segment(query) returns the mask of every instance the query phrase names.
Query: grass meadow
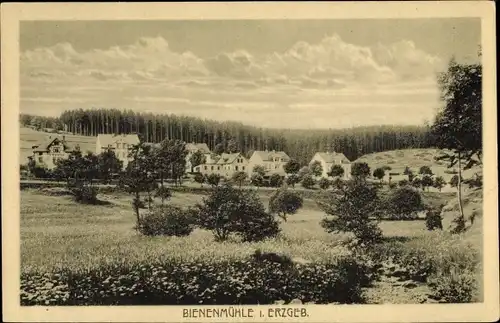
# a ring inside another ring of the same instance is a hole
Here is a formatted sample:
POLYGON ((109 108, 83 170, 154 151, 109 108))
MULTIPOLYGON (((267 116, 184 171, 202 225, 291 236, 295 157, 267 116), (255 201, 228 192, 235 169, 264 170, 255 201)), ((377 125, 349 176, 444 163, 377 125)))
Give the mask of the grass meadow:
MULTIPOLYGON (((75 203, 69 195, 49 195, 44 190, 24 189, 21 193, 21 271, 26 274, 66 270, 82 274, 108 266, 130 267, 152 262, 186 262, 215 263, 223 261, 239 261, 249 257, 256 249, 288 255, 297 260, 309 263, 330 263, 352 252, 344 243, 348 235, 326 233, 319 223, 324 214, 312 199, 305 199, 304 208, 281 224, 282 232, 278 238, 254 243, 244 243, 234 240, 215 242, 211 232, 197 229, 187 237, 151 237, 143 236, 135 230, 135 215, 132 210, 130 196, 122 192, 99 194, 102 205, 83 205, 75 203)), ((415 261, 426 265, 425 270, 440 271, 437 265, 445 267, 456 262, 460 265, 471 263, 470 257, 479 259, 481 232, 479 223, 472 232, 459 238, 446 234, 426 231, 424 220, 410 221, 384 221, 380 223, 386 242, 374 250, 381 261, 392 263, 394 257, 400 257, 400 264, 413 268, 415 261), (476 251, 472 255, 466 251, 471 248, 476 251)), ((418 288, 407 288, 391 278, 379 281, 367 290, 368 303, 390 302, 395 303, 414 303, 426 298, 430 288, 424 283, 419 283, 418 288)), ((202 200, 203 194, 175 192, 169 203, 181 206, 191 206, 202 200)), ((441 199, 449 199, 451 195, 444 193, 426 193, 423 198, 436 204, 441 199)), ((258 193, 266 206, 268 201, 269 192, 263 191, 258 193)))

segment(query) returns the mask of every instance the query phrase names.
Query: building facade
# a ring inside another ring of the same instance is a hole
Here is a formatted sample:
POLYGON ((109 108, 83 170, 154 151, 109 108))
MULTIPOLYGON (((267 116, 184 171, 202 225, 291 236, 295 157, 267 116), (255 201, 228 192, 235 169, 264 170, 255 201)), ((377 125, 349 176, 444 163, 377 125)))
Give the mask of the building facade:
POLYGON ((98 134, 96 142, 96 154, 100 154, 110 149, 114 152, 117 158, 123 162, 123 167, 125 168, 130 160, 129 154, 133 146, 139 144, 140 140, 137 134, 118 135, 114 134, 98 134))
POLYGON ((322 167, 322 175, 319 177, 323 177, 327 178, 331 176, 328 175, 333 165, 340 165, 344 169, 344 173, 341 179, 349 179, 351 175, 351 163, 343 153, 329 152, 317 152, 310 161, 309 166, 316 161, 320 163, 322 167))
POLYGON ((56 167, 57 161, 63 159, 67 159, 69 155, 75 148, 70 146, 66 141, 64 135, 62 138, 50 136, 41 143, 32 146, 32 150, 33 150, 31 158, 33 159, 37 166, 46 167, 44 168, 52 169, 56 167))
POLYGON ((219 156, 215 155, 211 155, 206 159, 206 163, 195 167, 194 170, 205 175, 217 174, 223 177, 230 178, 237 172, 247 172, 248 166, 248 160, 240 153, 224 153, 219 156))
POLYGON ((265 169, 267 173, 276 173, 285 176, 286 174, 284 167, 291 159, 285 152, 281 151, 276 151, 254 151, 252 155, 249 160, 248 165, 247 171, 250 177, 252 173, 255 166, 260 165, 265 169))

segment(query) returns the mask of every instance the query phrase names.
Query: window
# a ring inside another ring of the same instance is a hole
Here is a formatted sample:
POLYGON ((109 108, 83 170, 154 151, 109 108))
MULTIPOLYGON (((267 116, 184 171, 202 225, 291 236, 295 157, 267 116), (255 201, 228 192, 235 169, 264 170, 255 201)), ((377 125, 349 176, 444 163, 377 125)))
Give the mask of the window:
POLYGON ((214 170, 214 166, 211 166, 211 170, 213 171, 214 170))
POLYGON ((41 164, 43 161, 43 157, 39 157, 38 160, 41 164))
POLYGON ((245 170, 245 166, 242 166, 242 170, 244 171, 245 170))
POLYGON ((53 147, 53 152, 55 153, 59 153, 59 147, 53 147))
POLYGON ((43 153, 41 152, 40 152, 38 153, 40 157, 43 153))
POLYGON ((208 169, 207 166, 204 166, 204 170, 207 170, 208 169))
POLYGON ((52 159, 53 164, 56 164, 57 160, 56 156, 55 158, 54 156, 52 159))
POLYGON ((220 170, 220 166, 217 166, 217 170, 220 170))
POLYGON ((235 166, 235 170, 238 171, 238 166, 235 166))

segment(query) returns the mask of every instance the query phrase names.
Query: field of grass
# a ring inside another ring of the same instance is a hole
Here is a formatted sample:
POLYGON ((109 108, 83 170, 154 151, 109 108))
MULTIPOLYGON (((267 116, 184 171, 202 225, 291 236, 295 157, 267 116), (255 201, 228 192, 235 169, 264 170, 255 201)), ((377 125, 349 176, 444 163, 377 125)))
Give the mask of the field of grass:
MULTIPOLYGON (((312 261, 316 261, 336 256, 342 248, 337 245, 346 237, 327 233, 318 225, 324 214, 317 208, 312 200, 305 200, 306 207, 296 214, 289 217, 288 221, 282 224, 283 236, 275 241, 242 244, 235 241, 229 241, 222 246, 214 241, 210 232, 197 229, 191 236, 182 238, 160 237, 151 238, 142 236, 134 230, 135 216, 130 205, 131 197, 123 193, 99 196, 101 200, 109 202, 105 205, 78 205, 68 196, 48 196, 36 190, 21 190, 21 244, 23 268, 27 270, 31 267, 53 268, 59 266, 71 267, 92 266, 102 262, 132 262, 162 257, 170 253, 179 253, 179 257, 188 258, 206 257, 213 258, 220 256, 243 257, 249 255, 258 248, 268 251, 280 252, 312 261)), ((387 221, 380 224, 386 236, 419 236, 426 233, 423 221, 387 221)), ((170 203, 182 206, 193 205, 201 200, 203 196, 189 193, 175 193, 170 203)), ((263 195, 263 202, 267 205, 267 196, 263 195)))
MULTIPOLYGON (((178 260, 182 261, 217 262, 221 260, 240 260, 247 258, 257 250, 286 254, 299 261, 319 263, 328 263, 351 253, 350 248, 342 244, 348 235, 326 233, 319 223, 324 215, 311 199, 306 199, 304 208, 281 224, 282 232, 279 238, 255 243, 242 243, 236 240, 230 240, 222 243, 214 241, 212 233, 198 228, 188 237, 144 237, 134 230, 135 216, 132 210, 130 196, 122 192, 99 194, 102 205, 83 205, 75 203, 70 196, 54 196, 35 189, 21 190, 21 271, 25 273, 57 271, 63 269, 83 273, 100 268, 104 265, 132 266, 144 263, 178 260)), ((426 231, 424 221, 381 221, 380 226, 387 241, 374 249, 381 254, 374 259, 386 262, 398 261, 404 265, 435 269, 436 264, 443 267, 449 263, 466 264, 472 256, 466 251, 472 248, 480 253, 481 221, 471 232, 460 238, 453 238, 449 234, 426 231)), ((389 274, 366 291, 369 303, 416 303, 428 300, 429 288, 425 283, 418 283, 416 288, 405 288, 407 281, 396 280, 389 274)), ((169 203, 181 206, 191 206, 203 199, 202 194, 175 192, 169 203)), ((450 199, 449 193, 438 195, 427 193, 426 200, 450 199)), ((268 201, 269 192, 261 191, 259 195, 266 206, 268 201)), ((472 265, 466 268, 470 273, 472 265)))

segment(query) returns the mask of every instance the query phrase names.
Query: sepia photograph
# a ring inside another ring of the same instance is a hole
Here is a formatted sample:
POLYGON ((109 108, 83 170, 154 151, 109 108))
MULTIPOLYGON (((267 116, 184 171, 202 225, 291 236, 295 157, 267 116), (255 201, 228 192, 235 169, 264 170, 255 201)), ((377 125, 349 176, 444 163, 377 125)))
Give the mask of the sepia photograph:
MULTIPOLYGON (((488 286, 496 289, 488 299, 498 302, 498 241, 497 222, 495 61, 494 44, 485 44, 486 35, 494 34, 494 23, 484 24, 484 12, 494 12, 492 5, 470 15, 411 16, 339 15, 329 17, 256 17, 212 15, 190 10, 174 19, 115 16, 78 19, 77 6, 71 6, 75 19, 58 17, 57 11, 41 19, 18 19, 16 50, 15 77, 9 79, 2 69, 2 98, 5 81, 15 83, 17 108, 2 103, 2 141, 16 141, 2 151, 2 187, 11 189, 9 216, 17 236, 10 245, 19 246, 13 279, 19 282, 9 300, 22 311, 51 309, 68 311, 96 307, 119 308, 153 306, 175 306, 177 315, 161 321, 249 320, 254 321, 328 321, 328 309, 373 305, 413 305, 417 314, 420 306, 489 304, 489 318, 498 318, 498 306, 487 302, 488 286), (487 282, 485 266, 496 271, 497 281, 487 282), (5 155, 15 156, 7 174, 4 164, 5 155), (314 313, 320 307, 326 318, 314 313)), ((2 44, 2 68, 7 45, 2 44)))

